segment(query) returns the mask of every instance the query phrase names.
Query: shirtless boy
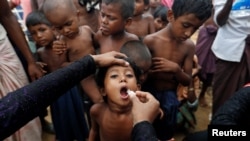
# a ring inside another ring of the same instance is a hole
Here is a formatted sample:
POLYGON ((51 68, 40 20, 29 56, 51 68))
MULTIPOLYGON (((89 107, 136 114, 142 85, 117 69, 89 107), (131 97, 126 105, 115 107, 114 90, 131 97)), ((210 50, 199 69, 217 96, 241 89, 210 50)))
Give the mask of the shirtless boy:
POLYGON ((96 78, 101 93, 105 100, 101 103, 94 104, 91 108, 90 114, 91 116, 91 124, 92 126, 90 132, 89 141, 101 140, 100 141, 131 141, 131 134, 133 126, 132 111, 132 103, 128 94, 127 90, 137 91, 140 90, 139 78, 140 74, 140 70, 133 62, 128 60, 130 65, 126 67, 117 65, 112 66, 103 68, 99 68, 96 78))
MULTIPOLYGON (((160 102, 161 107, 165 114, 165 118, 161 121, 162 123, 158 124, 160 128, 157 132, 158 138, 161 140, 167 140, 172 138, 174 133, 174 128, 176 125, 176 114, 179 103, 177 99, 176 90, 179 83, 187 87, 191 81, 192 77, 193 58, 195 49, 194 43, 189 39, 198 28, 210 17, 212 10, 212 2, 208 0, 175 0, 171 10, 169 10, 167 14, 169 23, 166 27, 159 31, 145 37, 144 42, 148 47, 152 55, 152 66, 147 79, 143 88, 143 90, 151 92, 160 102)), ((157 125, 154 126, 157 128, 157 125)))
POLYGON ((134 8, 134 1, 122 0, 102 0, 100 14, 100 28, 98 32, 96 33, 95 40, 99 48, 98 53, 105 53, 111 51, 117 51, 119 52, 123 44, 128 41, 133 40, 139 40, 139 38, 134 34, 129 33, 125 31, 125 27, 130 25, 132 21, 132 19, 134 8))

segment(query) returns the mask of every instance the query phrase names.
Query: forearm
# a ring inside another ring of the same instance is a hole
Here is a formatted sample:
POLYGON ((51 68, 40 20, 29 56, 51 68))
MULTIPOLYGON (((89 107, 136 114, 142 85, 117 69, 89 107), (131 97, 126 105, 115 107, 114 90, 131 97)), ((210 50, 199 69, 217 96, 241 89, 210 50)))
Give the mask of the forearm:
POLYGON ((232 9, 232 5, 234 0, 227 0, 227 1, 224 6, 223 8, 219 13, 216 18, 216 20, 219 26, 224 26, 222 25, 226 24, 227 21, 231 10, 232 9))
POLYGON ((88 55, 82 59, 64 68, 60 69, 45 76, 37 80, 26 86, 8 94, 8 95, 0 100, 0 141, 13 133, 32 119, 39 115, 40 111, 48 106, 52 103, 69 89, 80 82, 84 78, 95 72, 96 68, 94 61, 92 57, 88 55))
POLYGON ((1 21, 1 23, 4 27, 8 34, 9 39, 19 48, 26 60, 29 64, 31 63, 35 63, 35 59, 33 57, 27 42, 23 31, 22 31, 21 27, 16 18, 14 14, 10 12, 6 12, 7 15, 4 15, 4 16, 1 21))
POLYGON ((136 123, 134 127, 133 126, 132 135, 132 141, 158 141, 158 139, 157 139, 155 131, 151 123, 146 121, 141 121, 143 122, 136 123))
POLYGON ((238 91, 227 101, 220 107, 213 117, 211 124, 222 125, 230 125, 245 124, 248 119, 249 119, 250 115, 250 87, 246 87, 248 88, 243 88, 238 91))

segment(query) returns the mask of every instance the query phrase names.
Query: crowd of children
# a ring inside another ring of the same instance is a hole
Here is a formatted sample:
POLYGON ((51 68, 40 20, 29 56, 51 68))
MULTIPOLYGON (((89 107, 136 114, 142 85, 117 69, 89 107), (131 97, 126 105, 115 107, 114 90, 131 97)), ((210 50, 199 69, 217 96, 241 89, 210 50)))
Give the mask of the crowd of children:
MULTIPOLYGON (((215 56, 212 52, 211 48, 217 32, 218 27, 214 21, 213 12, 213 0, 164 0, 160 1, 148 0, 99 0, 94 1, 90 0, 46 0, 43 4, 40 10, 34 10, 28 14, 25 23, 29 32, 36 44, 37 49, 35 56, 38 66, 45 75, 77 61, 88 54, 101 54, 113 51, 121 52, 127 55, 127 60, 130 65, 126 67, 117 65, 97 69, 95 74, 84 79, 77 85, 68 90, 67 92, 51 105, 52 122, 54 126, 56 140, 61 141, 71 141, 75 140, 80 141, 87 140, 92 141, 96 140, 107 141, 127 141, 131 140, 131 133, 133 126, 133 120, 131 114, 132 104, 127 90, 149 92, 159 101, 163 116, 157 117, 153 124, 158 140, 163 141, 167 141, 174 140, 174 135, 179 128, 195 128, 196 124, 195 112, 198 106, 207 106, 205 95, 208 86, 213 86, 213 75, 215 71, 215 56), (197 94, 194 87, 194 82, 197 77, 201 80, 202 84, 201 93, 197 94), (197 42, 193 42, 190 38, 197 31, 199 30, 197 42), (186 87, 183 90, 180 86, 186 87)), ((221 7, 221 3, 217 2, 221 7)))

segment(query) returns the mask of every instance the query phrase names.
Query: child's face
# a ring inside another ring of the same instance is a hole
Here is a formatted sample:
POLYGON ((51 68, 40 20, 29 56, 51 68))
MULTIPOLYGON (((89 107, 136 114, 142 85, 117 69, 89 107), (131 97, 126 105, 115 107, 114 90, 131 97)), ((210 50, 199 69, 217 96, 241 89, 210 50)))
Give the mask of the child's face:
POLYGON ((177 41, 184 41, 191 37, 196 30, 204 23, 204 20, 202 21, 197 18, 194 14, 187 14, 180 16, 177 18, 175 18, 171 10, 169 10, 168 13, 168 20, 170 25, 170 29, 173 35, 177 41))
MULTIPOLYGON (((53 10, 50 12, 46 13, 46 16, 47 18, 55 28, 56 31, 62 35, 68 38, 74 38, 79 32, 79 26, 78 15, 77 11, 69 10, 65 10, 68 8, 62 9, 58 8, 60 9, 53 10)), ((69 7, 68 9, 70 9, 69 7)))
POLYGON ((160 18, 162 17, 158 17, 154 19, 154 23, 156 31, 158 31, 164 28, 167 24, 168 23, 164 21, 160 18))
POLYGON ((121 14, 121 8, 120 4, 107 4, 103 3, 101 4, 100 19, 99 17, 100 23, 100 31, 101 31, 103 35, 110 35, 124 31, 125 27, 127 23, 128 22, 124 19, 123 18, 121 14))
POLYGON ((150 0, 150 7, 155 8, 159 5, 161 4, 161 0, 150 0))
POLYGON ((103 95, 105 96, 106 95, 108 99, 108 101, 115 104, 122 105, 126 106, 126 105, 130 104, 129 94, 128 96, 127 91, 129 89, 133 91, 139 90, 140 87, 138 83, 137 85, 137 81, 133 70, 130 66, 128 67, 119 66, 115 65, 117 66, 111 66, 107 71, 104 81, 104 91, 103 95))
POLYGON ((55 37, 54 38, 53 30, 48 25, 44 24, 40 24, 33 26, 29 26, 28 29, 33 39, 36 43, 37 46, 41 47, 46 46, 53 42, 55 37))
POLYGON ((145 4, 144 1, 145 0, 135 0, 135 4, 134 13, 133 15, 135 16, 140 15, 144 13, 145 9, 147 9, 145 4))

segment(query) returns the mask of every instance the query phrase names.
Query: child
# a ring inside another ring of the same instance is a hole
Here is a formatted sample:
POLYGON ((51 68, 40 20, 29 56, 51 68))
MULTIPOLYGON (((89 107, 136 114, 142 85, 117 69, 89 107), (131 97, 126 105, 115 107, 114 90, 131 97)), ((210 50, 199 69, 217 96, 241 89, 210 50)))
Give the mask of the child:
MULTIPOLYGON (((72 0, 54 0, 52 1, 45 1, 43 5, 43 10, 47 18, 55 28, 56 30, 60 35, 60 36, 57 41, 54 42, 53 47, 57 51, 59 47, 63 47, 64 49, 67 53, 68 61, 71 62, 75 61, 81 58, 86 55, 91 54, 95 54, 95 49, 93 45, 93 41, 94 33, 90 27, 85 25, 86 26, 79 26, 79 12, 76 8, 72 0)), ((94 103, 102 101, 102 97, 98 94, 98 90, 95 84, 94 77, 92 76, 88 76, 90 77, 84 79, 81 83, 82 88, 84 91, 94 103)), ((59 48, 59 53, 61 53, 63 49, 59 48)))
POLYGON ((134 9, 134 1, 120 0, 102 0, 100 14, 100 28, 96 34, 95 39, 97 47, 99 47, 98 52, 99 53, 105 53, 111 51, 117 51, 119 52, 123 44, 128 41, 133 40, 139 40, 139 38, 134 34, 129 33, 125 31, 125 27, 129 26, 130 25, 132 21, 132 17, 134 9))
POLYGON ((158 6, 161 5, 162 5, 161 0, 150 0, 149 8, 147 12, 152 15, 153 15, 153 14, 158 6))
POLYGON ((155 10, 153 14, 154 20, 154 24, 156 31, 158 31, 162 29, 168 24, 167 15, 168 8, 166 6, 162 5, 158 5, 155 10))
POLYGON ((144 91, 148 91, 154 95, 160 102, 161 108, 163 109, 165 117, 161 120, 155 123, 155 127, 157 131, 157 135, 160 140, 167 140, 173 138, 174 131, 176 124, 176 117, 179 105, 179 102, 177 98, 176 91, 179 83, 185 86, 189 85, 192 79, 193 58, 195 46, 193 42, 189 39, 194 32, 211 16, 212 5, 211 1, 203 0, 175 0, 172 9, 168 11, 168 20, 169 22, 167 26, 161 30, 155 33, 148 35, 144 38, 144 42, 148 47, 152 55, 152 66, 149 72, 148 78, 144 84, 143 88, 144 91))
POLYGON ((207 92, 207 88, 210 86, 212 86, 213 75, 215 71, 216 67, 215 63, 216 59, 215 55, 214 54, 211 49, 213 42, 216 36, 218 27, 216 25, 213 21, 213 16, 211 16, 204 24, 200 29, 198 35, 198 36, 196 44, 195 53, 199 59, 199 63, 202 69, 201 70, 198 75, 200 80, 201 80, 202 84, 201 90, 199 96, 199 102, 200 106, 204 107, 208 106, 207 102, 205 98, 205 93, 207 92))
POLYGON ((94 104, 91 108, 90 114, 91 116, 92 126, 90 132, 89 141, 101 140, 99 141, 131 141, 131 134, 133 126, 133 122, 131 110, 132 110, 132 103, 127 92, 127 90, 137 91, 140 90, 139 78, 140 74, 140 70, 133 62, 128 60, 130 64, 129 66, 125 67, 117 65, 113 65, 109 67, 100 68, 96 76, 96 80, 99 87, 101 93, 105 100, 105 102, 94 104))
MULTIPOLYGON (((88 131, 86 122, 84 116, 83 112, 79 112, 84 110, 81 104, 81 99, 79 95, 77 87, 72 87, 67 93, 63 95, 55 102, 51 106, 52 122, 54 125, 56 135, 56 139, 62 141, 73 140, 75 139, 80 140, 84 140, 88 135, 88 131)), ((32 36, 38 48, 37 53, 39 60, 47 64, 46 69, 47 73, 52 72, 62 67, 63 63, 67 62, 66 53, 59 55, 54 52, 52 48, 54 39, 56 39, 51 26, 50 22, 46 19, 44 14, 38 11, 34 11, 29 14, 26 21, 26 25, 32 36)))
POLYGON ((148 14, 144 14, 145 10, 145 7, 149 6, 149 0, 135 0, 135 6, 134 13, 132 19, 132 23, 128 26, 126 27, 126 31, 137 35, 137 36, 142 38, 147 35, 155 32, 154 21, 153 17, 152 16, 148 14))
POLYGON ((131 40, 133 41, 129 41, 124 44, 121 49, 120 52, 126 54, 126 56, 133 60, 140 69, 142 74, 141 74, 140 78, 140 82, 141 84, 145 81, 147 77, 148 71, 150 68, 152 63, 151 61, 152 57, 147 46, 141 41, 139 40, 131 40))
POLYGON ((177 89, 177 97, 180 102, 179 109, 177 115, 177 130, 180 130, 189 131, 189 129, 194 129, 196 124, 196 118, 194 112, 197 110, 198 106, 198 101, 195 89, 194 88, 196 78, 201 68, 198 62, 198 59, 196 55, 194 55, 193 60, 192 79, 189 85, 190 86, 185 86, 185 87, 180 84, 177 89))

